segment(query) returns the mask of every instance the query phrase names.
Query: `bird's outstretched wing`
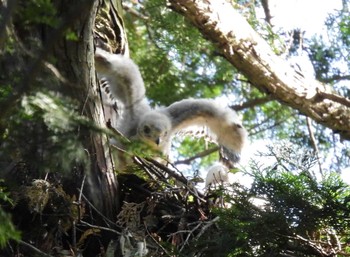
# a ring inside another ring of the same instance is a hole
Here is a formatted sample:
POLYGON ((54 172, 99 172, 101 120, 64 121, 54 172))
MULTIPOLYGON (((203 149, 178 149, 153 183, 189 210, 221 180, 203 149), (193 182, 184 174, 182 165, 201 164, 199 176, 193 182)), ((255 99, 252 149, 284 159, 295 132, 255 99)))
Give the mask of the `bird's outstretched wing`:
POLYGON ((105 91, 110 92, 113 98, 118 101, 118 106, 121 106, 121 113, 115 126, 122 134, 129 138, 137 137, 137 127, 140 120, 144 113, 152 110, 146 99, 144 83, 138 67, 131 59, 122 55, 109 53, 97 47, 95 54, 95 66, 100 80, 104 81, 103 85, 105 85, 105 91))
POLYGON ((141 74, 137 65, 130 59, 121 55, 111 54, 97 47, 95 55, 96 69, 100 78, 103 78, 107 83, 112 96, 122 104, 122 113, 117 125, 120 132, 130 139, 140 139, 155 145, 167 156, 170 149, 172 139, 176 133, 193 126, 206 127, 209 129, 211 138, 221 146, 221 152, 223 157, 234 163, 239 160, 240 153, 246 140, 247 133, 235 111, 227 107, 221 105, 214 100, 204 99, 187 99, 176 102, 167 107, 155 109, 152 109, 145 98, 145 89, 143 80, 141 74))
POLYGON ((139 103, 145 101, 145 89, 143 80, 141 74, 137 65, 129 58, 119 54, 112 54, 105 51, 97 47, 95 54, 95 64, 96 70, 100 78, 108 82, 110 92, 115 99, 119 101, 123 104, 125 108, 131 108, 139 103))
POLYGON ((235 111, 228 107, 222 106, 214 100, 204 99, 186 99, 174 103, 167 107, 154 110, 152 115, 145 114, 143 118, 143 122, 139 124, 138 130, 141 138, 147 138, 147 135, 143 132, 146 128, 161 127, 166 129, 157 131, 152 130, 153 134, 153 142, 155 138, 160 142, 164 142, 163 145, 160 145, 163 151, 169 151, 170 143, 175 134, 182 130, 192 126, 205 126, 211 131, 210 136, 221 146, 224 157, 233 163, 239 162, 240 153, 246 141, 247 133, 235 111), (156 119, 154 117, 157 112, 160 118, 156 119), (170 121, 171 127, 167 126, 170 121))

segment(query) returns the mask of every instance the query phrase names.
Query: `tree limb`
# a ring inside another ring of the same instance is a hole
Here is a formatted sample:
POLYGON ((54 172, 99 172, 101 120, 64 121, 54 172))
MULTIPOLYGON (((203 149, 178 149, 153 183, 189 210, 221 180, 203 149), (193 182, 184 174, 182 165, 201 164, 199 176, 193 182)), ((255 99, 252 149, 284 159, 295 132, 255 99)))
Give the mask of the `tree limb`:
POLYGON ((318 93, 320 98, 332 100, 332 101, 337 102, 345 106, 350 107, 350 100, 344 97, 340 96, 336 94, 324 92, 319 91, 318 93))
POLYGON ((261 2, 265 15, 265 19, 268 24, 272 25, 271 22, 272 17, 270 11, 269 5, 269 1, 267 0, 261 0, 261 2))
POLYGON ((19 244, 23 245, 29 248, 34 251, 38 254, 40 255, 38 256, 49 257, 53 257, 53 255, 48 254, 42 251, 31 244, 21 240, 17 241, 19 242, 19 244))
POLYGON ((252 99, 247 101, 246 102, 235 105, 230 106, 233 110, 238 111, 239 111, 250 108, 254 107, 258 105, 262 105, 268 102, 273 100, 270 96, 266 96, 266 97, 252 99))
POLYGON ((214 147, 209 149, 208 149, 201 152, 197 154, 186 159, 175 161, 174 165, 184 164, 188 165, 193 161, 198 158, 201 158, 209 155, 219 150, 219 147, 214 147))
POLYGON ((326 78, 320 79, 321 82, 326 83, 331 83, 337 81, 346 80, 350 80, 350 75, 339 75, 337 74, 332 76, 328 78, 326 78))
POLYGON ((312 126, 311 121, 309 117, 306 117, 306 122, 310 138, 310 141, 315 154, 316 155, 317 161, 319 168, 320 173, 323 177, 323 174, 324 176, 321 163, 319 155, 319 151, 314 134, 312 128, 312 126))
POLYGON ((261 91, 266 93, 282 103, 300 111, 300 112, 341 135, 342 139, 350 140, 350 108, 340 103, 331 99, 324 100, 321 93, 331 94, 341 98, 343 97, 337 95, 328 87, 315 80, 310 79, 298 73, 285 61, 273 52, 267 42, 260 37, 238 11, 234 9, 231 3, 224 0, 169 0, 170 8, 175 11, 186 17, 188 21, 198 28, 205 38, 207 38, 214 43, 225 58, 234 66, 245 75, 252 84, 261 91))

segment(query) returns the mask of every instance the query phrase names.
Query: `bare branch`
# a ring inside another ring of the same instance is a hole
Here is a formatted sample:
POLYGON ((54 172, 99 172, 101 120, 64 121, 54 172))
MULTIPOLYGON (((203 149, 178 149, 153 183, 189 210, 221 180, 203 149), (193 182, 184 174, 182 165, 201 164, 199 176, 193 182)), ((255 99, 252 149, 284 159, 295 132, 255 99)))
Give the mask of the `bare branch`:
POLYGON ((110 224, 112 226, 116 226, 115 222, 114 222, 109 219, 98 210, 87 198, 84 194, 82 194, 82 198, 89 204, 89 206, 97 212, 97 214, 99 214, 107 224, 110 224))
POLYGON ((132 15, 145 21, 146 23, 149 19, 149 17, 137 11, 136 10, 134 7, 130 7, 129 5, 123 4, 123 9, 128 12, 132 15))
POLYGON ((188 165, 193 161, 196 159, 204 157, 213 153, 219 150, 219 147, 215 147, 208 149, 201 152, 193 156, 183 160, 179 160, 173 163, 176 165, 180 164, 184 164, 188 165))
POLYGON ((314 134, 312 128, 312 126, 311 121, 309 117, 306 117, 306 121, 309 134, 310 138, 311 144, 313 148, 317 158, 317 162, 319 167, 320 174, 323 176, 323 172, 321 162, 320 163, 319 151, 314 134))
POLYGON ((271 21, 272 18, 269 7, 269 1, 267 0, 261 0, 261 4, 262 4, 265 15, 265 18, 266 22, 272 26, 271 21))
POLYGON ((120 232, 110 228, 99 226, 91 224, 87 222, 81 220, 80 223, 87 226, 91 228, 98 229, 106 231, 112 232, 118 235, 122 235, 121 234, 120 232))
POLYGON ((267 103, 268 102, 273 100, 271 96, 265 96, 267 97, 259 98, 252 99, 240 104, 230 106, 233 110, 238 111, 239 111, 250 108, 267 103))
POLYGON ((337 81, 346 80, 350 80, 350 75, 334 75, 328 78, 320 79, 319 79, 320 81, 325 83, 329 83, 337 81))
POLYGON ((191 186, 187 179, 182 175, 177 174, 177 173, 164 165, 150 158, 146 158, 147 162, 148 161, 165 172, 169 175, 177 180, 183 184, 188 190, 194 196, 199 200, 203 202, 206 202, 202 193, 198 192, 194 186, 191 186))
POLYGON ((53 257, 53 256, 42 251, 29 243, 25 242, 26 241, 19 240, 18 242, 23 245, 28 247, 37 253, 41 256, 48 257, 53 257))

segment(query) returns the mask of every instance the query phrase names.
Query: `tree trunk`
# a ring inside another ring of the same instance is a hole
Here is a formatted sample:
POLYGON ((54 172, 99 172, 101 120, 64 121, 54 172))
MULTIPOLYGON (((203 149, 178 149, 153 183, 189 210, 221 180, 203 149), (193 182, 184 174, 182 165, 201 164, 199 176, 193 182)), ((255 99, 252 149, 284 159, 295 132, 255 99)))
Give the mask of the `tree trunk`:
MULTIPOLYGON (((15 205, 10 207, 1 205, 0 212, 4 208, 12 214, 14 224, 22 233, 21 242, 9 242, 9 247, 0 250, 0 255, 8 256, 25 252, 28 257, 33 252, 40 255, 59 253, 63 256, 74 254, 78 256, 78 251, 84 251, 84 256, 95 256, 105 251, 111 239, 117 238, 116 221, 119 208, 119 188, 114 168, 113 158, 108 142, 108 136, 101 132, 109 120, 117 117, 112 109, 107 111, 109 105, 104 103, 94 67, 94 39, 98 39, 113 46, 113 51, 127 53, 127 42, 123 22, 120 16, 120 0, 100 1, 86 0, 68 1, 70 0, 31 1, 0 1, 0 35, 5 35, 0 40, 0 82, 0 135, 4 140, 0 144, 0 180, 5 179, 7 189, 15 199, 15 205), (67 123, 67 128, 61 125, 60 129, 52 129, 46 119, 49 114, 56 123, 62 120, 67 123), (28 100, 27 106, 34 107, 30 115, 23 107, 23 97, 36 99, 40 104, 36 105, 28 100), (95 30, 95 18, 97 14, 105 22, 100 29, 95 30), (70 112, 65 104, 72 104, 74 98, 74 111, 70 112), (71 142, 69 151, 64 151, 67 142, 71 142), (88 158, 81 158, 82 148, 88 158), (55 108, 53 112, 47 111, 51 107, 55 108), (73 156, 66 157, 63 153, 68 153, 73 156), (39 99, 37 95, 46 95, 39 99), (70 113, 61 113, 66 109, 70 113)), ((114 244, 112 251, 116 249, 114 244)))
MULTIPOLYGON (((106 16, 114 14, 113 21, 117 19, 117 11, 109 6, 115 6, 116 0, 107 1, 79 0, 75 1, 57 0, 42 5, 36 1, 6 1, 0 2, 0 13, 9 13, 1 18, 0 34, 5 35, 4 39, 0 41, 1 46, 6 46, 1 51, 0 68, 1 72, 0 83, 5 86, 9 85, 10 89, 7 95, 2 96, 0 103, 0 131, 4 136, 7 128, 6 120, 11 119, 11 115, 21 108, 20 101, 25 94, 30 95, 33 91, 56 92, 58 96, 67 96, 76 100, 80 114, 86 117, 98 127, 106 128, 105 111, 100 87, 97 83, 94 65, 94 40, 95 16, 99 9, 107 6, 111 9, 106 16), (32 15, 28 19, 28 12, 32 15)), ((107 136, 90 129, 94 125, 80 125, 76 131, 68 131, 81 140, 89 163, 77 163, 83 168, 81 173, 77 173, 86 175, 86 180, 80 177, 81 181, 75 181, 75 172, 79 167, 72 167, 69 175, 61 174, 55 169, 44 168, 51 174, 58 172, 54 175, 58 178, 63 177, 72 188, 62 189, 77 196, 77 189, 83 189, 96 209, 105 216, 115 221, 119 207, 118 188, 112 157, 109 147, 107 136)), ((124 51, 127 46, 126 39, 122 22, 116 22, 112 28, 115 34, 114 39, 119 51, 124 51)), ((31 155, 36 157, 42 155, 48 156, 45 151, 50 151, 50 146, 46 146, 47 138, 54 134, 48 135, 47 129, 42 131, 36 131, 38 140, 44 147, 37 145, 31 148, 39 154, 31 155)), ((31 175, 18 183, 31 184, 31 179, 40 179, 42 174, 38 164, 34 169, 28 171, 31 175)), ((43 159, 27 159, 20 154, 11 160, 15 163, 38 163, 43 159)), ((40 120, 24 120, 23 124, 30 123, 29 128, 44 127, 40 120)), ((0 177, 11 177, 11 173, 1 170, 0 177)), ((27 128, 20 125, 12 130, 27 128)), ((54 168, 56 160, 49 160, 54 168)), ((2 161, 9 157, 5 155, 0 157, 2 161)), ((22 147, 26 142, 18 142, 22 147)), ((61 167, 59 162, 57 167, 61 167)))
MULTIPOLYGON (((56 66, 61 73, 69 83, 63 87, 68 94, 80 102, 80 113, 92 120, 98 126, 105 127, 106 123, 101 95, 96 80, 94 65, 94 53, 93 34, 95 23, 95 17, 98 10, 99 6, 97 1, 87 1, 86 0, 73 2, 69 1, 59 1, 58 10, 66 14, 65 22, 69 23, 69 29, 77 33, 78 40, 77 41, 60 38, 59 43, 54 45, 53 56, 57 56, 57 62, 56 66)), ((84 134, 86 151, 92 164, 84 166, 89 169, 84 171, 87 177, 87 185, 83 188, 88 191, 89 197, 96 208, 107 217, 115 219, 117 210, 119 206, 117 194, 118 185, 114 172, 113 161, 111 156, 107 138, 105 135, 93 133, 87 129, 82 128, 80 133, 84 134)))
POLYGON ((260 90, 271 96, 282 103, 298 110, 323 125, 332 129, 335 133, 339 133, 343 139, 350 140, 350 101, 336 94, 327 86, 296 72, 289 64, 276 55, 265 41, 261 38, 241 15, 238 11, 234 9, 230 1, 222 0, 170 0, 170 8, 184 16, 195 26, 200 30, 204 37, 212 41, 227 60, 248 78, 251 83, 260 90))

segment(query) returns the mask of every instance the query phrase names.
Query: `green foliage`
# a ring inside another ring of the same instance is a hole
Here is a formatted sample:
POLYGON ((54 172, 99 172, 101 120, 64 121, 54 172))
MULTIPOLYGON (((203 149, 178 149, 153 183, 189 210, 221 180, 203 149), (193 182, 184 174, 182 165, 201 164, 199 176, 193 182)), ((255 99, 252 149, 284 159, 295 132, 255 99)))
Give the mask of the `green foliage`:
POLYGON ((71 41, 78 41, 79 39, 77 33, 70 30, 68 30, 65 35, 66 40, 71 41))
POLYGON ((294 256, 304 257, 323 256, 330 256, 333 251, 341 256, 349 254, 349 242, 350 222, 348 218, 350 214, 350 188, 348 184, 344 183, 337 173, 324 171, 322 176, 314 176, 318 169, 316 157, 306 148, 299 148, 287 141, 270 147, 261 160, 269 160, 270 164, 257 162, 253 160, 250 167, 245 172, 254 179, 251 187, 236 183, 208 192, 207 197, 214 197, 213 202, 217 203, 212 208, 212 215, 218 215, 219 220, 214 227, 214 219, 212 219, 213 224, 200 233, 200 238, 190 242, 187 250, 178 256, 195 256, 194 253, 204 256, 233 257, 238 256, 294 256), (220 203, 224 203, 223 207, 220 203))
POLYGON ((144 19, 135 20, 130 14, 126 16, 126 20, 129 41, 134 43, 130 44, 133 59, 139 64, 147 89, 147 95, 154 103, 167 105, 173 102, 190 96, 197 97, 214 97, 219 95, 227 83, 231 83, 233 78, 233 74, 232 66, 228 65, 227 62, 217 55, 213 46, 203 38, 195 28, 189 24, 185 22, 183 18, 166 8, 166 1, 162 0, 154 0, 150 1, 144 1, 144 6, 138 8, 138 6, 133 6, 137 12, 143 15, 144 19))
POLYGON ((283 214, 289 227, 296 233, 305 235, 307 231, 314 231, 325 226, 331 227, 335 229, 348 229, 349 225, 347 221, 342 220, 344 215, 348 215, 348 210, 347 202, 344 206, 344 196, 348 198, 350 192, 348 187, 339 179, 338 175, 334 173, 329 175, 319 183, 306 174, 302 173, 292 174, 287 171, 283 170, 281 171, 267 174, 257 178, 253 189, 257 195, 265 195, 270 202, 273 209, 283 214), (339 226, 338 222, 342 222, 342 226, 339 226), (342 209, 338 206, 341 202, 342 209))
POLYGON ((24 26, 28 25, 43 24, 48 25, 51 27, 57 27, 58 23, 58 16, 57 11, 51 0, 30 0, 28 1, 21 1, 17 10, 18 20, 23 23, 24 26))
POLYGON ((277 160, 273 164, 263 167, 257 163, 252 163, 251 171, 254 178, 254 182, 250 190, 238 184, 234 184, 226 198, 230 200, 231 207, 227 209, 220 208, 215 211, 220 217, 220 232, 214 235, 215 242, 209 241, 214 245, 214 249, 221 249, 222 254, 216 256, 242 256, 242 252, 246 256, 280 256, 288 252, 294 256, 322 256, 320 252, 326 253, 338 248, 338 244, 335 239, 348 248, 350 225, 349 218, 350 212, 350 187, 342 181, 337 173, 329 172, 319 179, 313 175, 315 168, 315 157, 307 151, 297 149, 291 145, 286 143, 270 148, 268 155, 272 156, 277 160), (327 240, 331 239, 331 244, 327 240))
POLYGON ((61 170, 66 171, 71 170, 72 163, 84 163, 88 166, 88 160, 81 141, 79 130, 88 127, 99 132, 103 131, 96 127, 88 120, 84 117, 77 114, 76 110, 77 104, 63 99, 49 92, 45 94, 43 91, 24 97, 22 103, 23 108, 18 105, 13 114, 7 122, 2 138, 5 143, 0 146, 0 151, 2 158, 7 158, 6 156, 11 155, 17 160, 23 160, 31 164, 42 172, 45 170, 61 170))
POLYGON ((332 64, 337 55, 336 51, 337 51, 335 47, 333 46, 327 47, 323 42, 318 39, 314 38, 310 43, 310 47, 309 56, 313 63, 313 66, 315 70, 317 80, 323 81, 328 79, 333 75, 339 73, 339 70, 336 70, 332 69, 332 64))
POLYGON ((340 38, 343 44, 348 47, 350 46, 350 41, 349 37, 350 33, 350 21, 349 14, 348 12, 346 13, 342 13, 341 18, 340 16, 339 28, 340 34, 341 32, 340 38))
MULTIPOLYGON (((168 105, 178 100, 190 97, 198 97, 213 98, 226 96, 228 104, 239 104, 266 97, 264 93, 257 90, 224 59, 220 55, 212 44, 206 41, 198 31, 181 16, 171 11, 164 0, 147 0, 137 4, 133 2, 128 5, 134 12, 126 12, 125 18, 131 50, 131 57, 139 64, 147 89, 147 95, 153 105, 168 105)), ((260 2, 244 1, 236 1, 234 5, 257 31, 270 45, 277 54, 285 56, 296 54, 302 43, 302 49, 308 53, 316 71, 316 78, 327 82, 348 75, 341 70, 338 60, 347 65, 347 52, 346 47, 348 16, 344 9, 328 21, 329 28, 338 28, 329 32, 333 37, 330 45, 325 38, 317 37, 313 39, 302 38, 305 31, 295 30, 300 32, 301 41, 295 42, 289 31, 277 30, 257 17, 257 8, 262 8, 260 2), (339 36, 344 39, 338 41, 339 36), (293 49, 293 53, 287 53, 293 49)), ((262 104, 253 105, 241 111, 243 115, 243 124, 247 127, 251 141, 258 139, 267 139, 276 140, 287 139, 297 144, 312 147, 305 117, 296 111, 276 101, 271 100, 262 104)), ((315 134, 321 153, 321 158, 326 159, 327 154, 331 148, 337 145, 338 138, 321 126, 314 126, 315 134)), ((343 150, 334 150, 337 161, 336 165, 344 167, 350 160, 341 153, 349 147, 346 143, 343 150)), ((345 96, 349 94, 348 86, 339 86, 340 92, 345 96)), ((191 153, 185 149, 191 149, 190 144, 179 151, 183 154, 191 153)))
POLYGON ((350 45, 350 41, 348 36, 350 35, 350 31, 349 27, 350 23, 349 14, 349 10, 346 3, 345 2, 342 9, 329 16, 326 22, 326 24, 328 28, 335 38, 331 38, 335 41, 332 42, 337 44, 334 45, 337 47, 338 51, 342 51, 346 52, 347 50, 348 49, 342 47, 349 47, 350 45))
POLYGON ((4 187, 0 186, 0 204, 1 202, 0 209, 0 249, 4 247, 6 244, 8 240, 18 240, 20 239, 20 235, 19 231, 17 231, 13 224, 11 220, 11 216, 3 210, 2 206, 6 204, 8 205, 12 205, 12 202, 10 198, 9 199, 9 194, 4 191, 4 187))
POLYGON ((2 99, 8 97, 8 96, 11 92, 11 86, 7 85, 1 85, 0 90, 0 99, 2 99))
POLYGON ((316 73, 316 78, 327 83, 333 84, 340 94, 345 96, 349 96, 349 88, 343 81, 348 81, 348 71, 350 67, 349 60, 350 53, 349 50, 350 42, 349 38, 350 34, 349 26, 350 24, 348 4, 346 1, 343 1, 343 9, 337 11, 329 15, 325 23, 327 29, 328 38, 324 38, 320 36, 315 37, 309 41, 308 52, 316 73))
POLYGON ((273 31, 271 25, 264 21, 261 21, 257 15, 257 9, 262 9, 261 2, 259 1, 255 1, 235 0, 238 5, 233 5, 246 19, 251 26, 258 33, 268 42, 274 52, 279 55, 285 49, 283 41, 279 35, 273 31))

